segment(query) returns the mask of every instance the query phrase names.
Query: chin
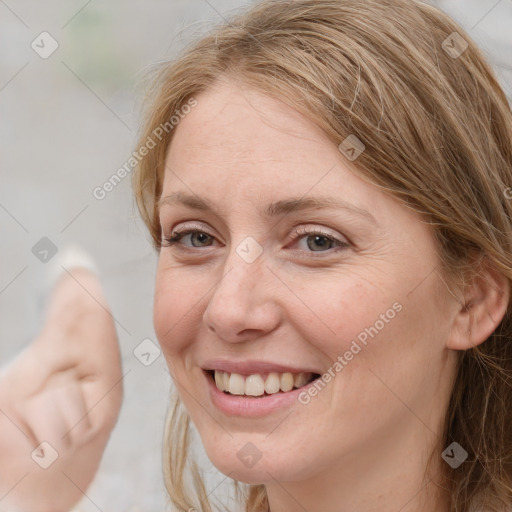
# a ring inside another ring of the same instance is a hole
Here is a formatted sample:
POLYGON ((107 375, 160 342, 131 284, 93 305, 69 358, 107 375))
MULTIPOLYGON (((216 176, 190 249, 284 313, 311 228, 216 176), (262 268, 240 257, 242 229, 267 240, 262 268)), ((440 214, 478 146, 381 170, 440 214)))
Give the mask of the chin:
MULTIPOLYGON (((284 445, 277 436, 271 443, 262 436, 247 434, 235 434, 232 438, 226 433, 223 439, 203 438, 203 445, 210 461, 219 471, 233 479, 249 484, 265 484, 286 481, 299 481, 313 477, 315 465, 313 461, 307 461, 304 452, 298 457, 298 449, 292 450, 284 445)), ((297 447, 304 444, 297 442, 297 447)))

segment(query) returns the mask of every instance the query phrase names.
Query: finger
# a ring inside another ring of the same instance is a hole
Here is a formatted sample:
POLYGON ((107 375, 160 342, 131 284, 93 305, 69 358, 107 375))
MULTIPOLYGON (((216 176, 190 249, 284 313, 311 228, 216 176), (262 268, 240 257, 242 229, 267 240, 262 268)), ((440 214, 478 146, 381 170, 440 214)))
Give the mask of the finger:
POLYGON ((43 391, 32 397, 16 405, 17 410, 20 416, 29 429, 31 438, 35 448, 43 442, 47 442, 59 453, 63 454, 70 449, 70 438, 66 435, 70 428, 56 393, 55 388, 43 391))

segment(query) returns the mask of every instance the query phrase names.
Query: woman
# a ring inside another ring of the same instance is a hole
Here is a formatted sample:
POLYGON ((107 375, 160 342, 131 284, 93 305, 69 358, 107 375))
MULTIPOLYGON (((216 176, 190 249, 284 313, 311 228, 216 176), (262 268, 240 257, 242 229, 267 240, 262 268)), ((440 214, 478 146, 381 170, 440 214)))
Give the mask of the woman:
POLYGON ((512 182, 512 132, 510 108, 487 63, 464 31, 440 11, 412 1, 306 1, 261 3, 200 40, 175 62, 163 64, 155 80, 140 144, 156 136, 162 141, 140 162, 134 181, 139 207, 159 252, 154 315, 155 328, 178 391, 166 434, 165 472, 171 500, 178 509, 212 510, 213 502, 188 454, 189 426, 192 419, 212 464, 232 479, 246 483, 245 510, 291 510, 506 510, 512 501, 510 293, 511 262, 511 204, 505 192, 512 182), (185 471, 190 462, 194 490, 185 471))
POLYGON ((216 492, 207 489, 188 451, 191 419, 214 466, 236 482, 246 511, 432 511, 507 510, 512 500, 511 380, 512 360, 510 303, 512 206, 506 192, 512 181, 512 128, 510 107, 482 55, 462 29, 436 8, 408 0, 264 1, 195 42, 176 62, 162 64, 152 86, 139 148, 158 138, 158 144, 145 152, 133 177, 138 204, 159 253, 154 314, 155 329, 178 392, 167 427, 164 469, 171 500, 178 510, 213 510, 216 492))

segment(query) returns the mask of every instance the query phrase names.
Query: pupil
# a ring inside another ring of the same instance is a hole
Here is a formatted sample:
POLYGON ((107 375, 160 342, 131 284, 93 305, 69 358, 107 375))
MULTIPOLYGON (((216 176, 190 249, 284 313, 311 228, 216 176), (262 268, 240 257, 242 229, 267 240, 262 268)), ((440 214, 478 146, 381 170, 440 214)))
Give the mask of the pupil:
MULTIPOLYGON (((323 236, 318 235, 314 235, 314 237, 315 243, 319 241, 319 240, 322 241, 323 239, 323 243, 321 243, 318 245, 316 245, 316 248, 321 247, 319 248, 325 247, 326 243, 328 243, 327 238, 323 236)), ((315 248, 310 246, 310 248, 315 248)))
POLYGON ((201 243, 205 242, 208 236, 206 233, 198 233, 200 234, 196 234, 197 238, 199 239, 199 243, 201 243))

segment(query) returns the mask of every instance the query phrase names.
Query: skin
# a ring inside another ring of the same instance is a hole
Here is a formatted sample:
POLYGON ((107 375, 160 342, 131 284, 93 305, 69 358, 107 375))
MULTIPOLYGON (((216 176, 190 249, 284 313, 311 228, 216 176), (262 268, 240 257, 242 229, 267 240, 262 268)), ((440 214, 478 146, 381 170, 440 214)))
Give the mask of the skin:
POLYGON ((163 201, 160 210, 163 237, 169 237, 174 230, 193 226, 210 237, 185 236, 175 245, 161 247, 157 273, 154 312, 154 327, 181 397, 198 431, 210 460, 222 472, 243 482, 265 484, 272 512, 441 511, 449 510, 447 497, 437 492, 436 480, 442 462, 440 433, 451 391, 459 350, 483 342, 503 316, 508 300, 508 289, 498 275, 489 290, 483 279, 459 296, 450 292, 442 276, 431 228, 415 213, 356 175, 336 146, 329 142, 318 128, 284 104, 229 79, 223 79, 197 97, 198 105, 179 123, 167 155, 162 198, 180 191, 213 201, 215 212, 206 212, 163 201), (217 409, 210 399, 201 367, 205 360, 217 358, 268 361, 326 372, 365 328, 373 325, 397 302, 402 308, 307 405, 297 403, 259 419, 230 416, 217 409), (369 213, 374 219, 337 207, 289 213, 271 220, 260 213, 272 202, 294 197, 333 195, 369 213), (250 265, 235 250, 247 236, 253 236, 264 252, 250 265), (314 236, 293 233, 294 226, 320 230, 348 245, 315 244, 314 236), (250 441, 263 456, 253 467, 245 467, 236 453, 250 441), (427 457, 437 450, 431 474, 425 476, 427 457))
POLYGON ((111 432, 117 420, 122 401, 121 362, 114 323, 98 278, 88 270, 75 268, 62 276, 56 286, 49 301, 45 325, 38 336, 0 375, 0 509, 21 510, 28 512, 64 512, 70 510, 83 496, 96 473, 111 432), (33 450, 43 442, 48 443, 42 450, 33 450))

